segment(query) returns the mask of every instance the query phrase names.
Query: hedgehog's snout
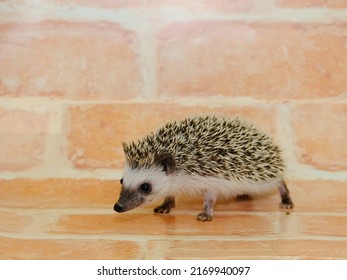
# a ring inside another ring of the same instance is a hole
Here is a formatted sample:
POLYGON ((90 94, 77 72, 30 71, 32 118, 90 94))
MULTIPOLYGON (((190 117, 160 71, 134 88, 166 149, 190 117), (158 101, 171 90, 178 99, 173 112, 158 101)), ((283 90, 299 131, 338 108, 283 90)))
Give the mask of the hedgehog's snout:
POLYGON ((124 207, 118 203, 117 202, 114 206, 114 210, 119 213, 124 212, 124 207))
POLYGON ((123 187, 118 200, 115 204, 114 207, 114 211, 118 212, 119 213, 125 212, 133 209, 139 206, 145 202, 145 195, 144 195, 140 192, 139 191, 126 188, 123 187))

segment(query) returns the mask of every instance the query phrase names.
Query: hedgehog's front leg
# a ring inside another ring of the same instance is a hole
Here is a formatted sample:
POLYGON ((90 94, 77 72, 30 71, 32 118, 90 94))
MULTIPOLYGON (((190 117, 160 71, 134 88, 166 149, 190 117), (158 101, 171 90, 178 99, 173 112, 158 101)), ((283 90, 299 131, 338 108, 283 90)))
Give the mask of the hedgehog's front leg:
POLYGON ((166 214, 170 212, 171 208, 174 208, 175 206, 175 196, 167 196, 162 204, 154 209, 154 212, 157 213, 161 213, 166 214))
POLYGON ((203 207, 203 211, 197 215, 197 220, 204 221, 208 221, 212 220, 214 210, 214 206, 217 198, 217 196, 215 193, 211 192, 206 192, 205 194, 203 207))

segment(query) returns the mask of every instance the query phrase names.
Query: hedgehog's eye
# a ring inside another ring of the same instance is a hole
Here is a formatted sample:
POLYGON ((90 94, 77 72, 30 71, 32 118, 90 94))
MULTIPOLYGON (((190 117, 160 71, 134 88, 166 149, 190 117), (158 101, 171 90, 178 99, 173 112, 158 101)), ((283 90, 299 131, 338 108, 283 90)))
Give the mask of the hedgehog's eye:
POLYGON ((148 183, 144 183, 140 185, 139 188, 139 189, 142 193, 147 194, 151 192, 152 188, 152 186, 148 183))
POLYGON ((120 184, 124 185, 123 184, 123 178, 120 179, 120 184))

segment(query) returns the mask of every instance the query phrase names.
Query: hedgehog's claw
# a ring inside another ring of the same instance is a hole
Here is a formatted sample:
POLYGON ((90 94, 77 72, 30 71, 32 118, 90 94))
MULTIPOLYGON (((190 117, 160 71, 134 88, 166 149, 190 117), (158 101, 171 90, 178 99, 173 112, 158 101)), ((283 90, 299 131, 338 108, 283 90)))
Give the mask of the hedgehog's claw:
POLYGON ((168 214, 170 212, 171 208, 166 205, 161 205, 159 206, 155 208, 154 207, 154 212, 157 213, 164 214, 168 214))
POLYGON ((279 208, 284 212, 286 212, 286 214, 290 214, 291 211, 292 213, 294 206, 294 205, 292 201, 291 201, 287 203, 283 202, 282 201, 279 205, 279 208))

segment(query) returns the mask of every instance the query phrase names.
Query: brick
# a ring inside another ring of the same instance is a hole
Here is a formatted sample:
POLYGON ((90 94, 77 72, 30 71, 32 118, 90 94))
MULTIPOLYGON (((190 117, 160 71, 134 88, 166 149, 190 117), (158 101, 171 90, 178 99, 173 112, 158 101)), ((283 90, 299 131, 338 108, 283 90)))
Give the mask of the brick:
POLYGON ((330 103, 304 104, 296 106, 292 111, 291 122, 293 129, 294 139, 296 147, 297 156, 300 162, 312 165, 320 169, 329 170, 347 170, 347 151, 345 148, 345 144, 347 137, 347 119, 346 115, 347 109, 347 102, 340 102, 338 103, 330 103))
POLYGON ((33 112, 22 110, 8 110, 0 108, 0 132, 1 136, 0 141, 0 171, 20 171, 32 168, 42 163, 44 159, 48 125, 48 115, 44 113, 40 114, 33 112))
POLYGON ((157 253, 165 243, 165 255, 161 258, 172 259, 253 259, 251 260, 263 259, 347 259, 347 241, 307 240, 270 240, 248 241, 244 240, 232 241, 219 241, 215 240, 201 241, 189 241, 183 240, 165 241, 157 240, 148 242, 148 254, 147 258, 157 259, 157 253))
POLYGON ((290 99, 328 97, 338 96, 347 90, 345 79, 347 72, 347 61, 346 30, 345 25, 294 24, 288 23, 251 23, 247 24, 231 22, 195 22, 191 23, 174 23, 162 31, 159 36, 158 63, 158 92, 163 96, 184 96, 188 95, 199 96, 221 95, 228 96, 248 96, 260 99, 290 99))
POLYGON ((137 212, 119 214, 115 213, 109 215, 105 214, 85 215, 87 214, 62 215, 55 226, 49 232, 52 234, 96 234, 101 235, 105 234, 122 235, 151 235, 155 236, 160 235, 177 235, 200 236, 261 236, 277 233, 272 224, 271 217, 257 216, 249 214, 245 215, 231 214, 233 215, 216 215, 211 223, 203 223, 196 220, 196 215, 156 215, 152 214, 152 210, 148 210, 146 214, 141 214, 138 209, 137 212))
POLYGON ((46 21, 38 23, 27 23, 23 24, 17 23, 0 25, 0 62, 2 66, 0 70, 0 95, 7 96, 45 96, 72 99, 107 99, 136 97, 140 92, 142 85, 138 53, 138 43, 135 34, 125 30, 115 24, 101 22, 95 23, 63 22, 46 21))
POLYGON ((85 238, 77 239, 25 239, 0 237, 0 259, 9 259, 13 260, 20 259, 55 260, 88 259, 92 260, 97 259, 108 259, 112 260, 117 259, 134 259, 141 258, 139 250, 139 246, 136 242, 115 240, 89 239, 85 238))
POLYGON ((341 0, 290 0, 276 0, 276 4, 280 7, 289 8, 305 8, 309 7, 330 8, 346 8, 347 6, 347 1, 341 0))
POLYGON ((319 236, 342 237, 347 237, 347 216, 333 216, 333 214, 330 216, 301 216, 299 224, 301 232, 304 234, 312 236, 319 236))
POLYGON ((29 216, 24 214, 24 215, 13 212, 5 211, 0 211, 0 232, 11 233, 20 233, 26 230, 32 223, 33 222, 33 218, 29 216))
POLYGON ((76 168, 119 168, 124 166, 124 155, 122 147, 122 142, 134 141, 157 129, 169 121, 176 119, 181 119, 188 116, 205 113, 229 115, 231 116, 240 115, 248 119, 267 132, 273 133, 275 129, 275 124, 273 116, 274 112, 273 107, 262 109, 258 107, 247 106, 243 107, 221 107, 217 108, 199 107, 188 107, 164 103, 160 104, 126 104, 86 106, 72 106, 68 108, 67 129, 67 135, 68 143, 66 148, 68 158, 76 168))
POLYGON ((295 204, 295 212, 343 212, 341 213, 347 212, 347 206, 345 202, 347 198, 346 185, 346 181, 320 180, 308 180, 306 181, 295 180, 291 181, 288 181, 288 186, 295 204))
POLYGON ((93 179, 52 179, 44 179, 40 180, 30 179, 0 180, 0 207, 17 208, 27 208, 50 209, 55 208, 59 209, 66 208, 109 208, 111 211, 115 202, 118 198, 120 188, 120 184, 118 180, 114 181, 110 181, 93 179))

